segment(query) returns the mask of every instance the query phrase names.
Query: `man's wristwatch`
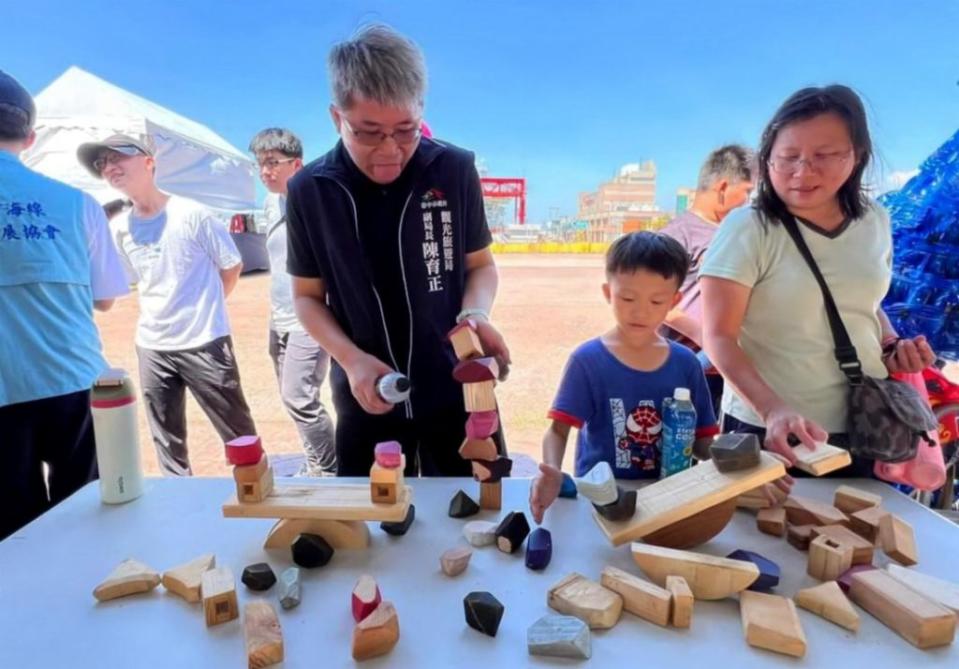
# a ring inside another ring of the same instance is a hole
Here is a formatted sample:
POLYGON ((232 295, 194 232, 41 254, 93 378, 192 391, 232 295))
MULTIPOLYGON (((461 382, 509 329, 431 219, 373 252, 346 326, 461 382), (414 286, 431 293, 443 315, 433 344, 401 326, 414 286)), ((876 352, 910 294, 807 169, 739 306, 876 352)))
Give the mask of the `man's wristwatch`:
POLYGON ((457 325, 470 318, 476 316, 482 316, 484 320, 489 321, 489 314, 485 309, 477 308, 468 308, 462 310, 456 317, 455 321, 457 325))

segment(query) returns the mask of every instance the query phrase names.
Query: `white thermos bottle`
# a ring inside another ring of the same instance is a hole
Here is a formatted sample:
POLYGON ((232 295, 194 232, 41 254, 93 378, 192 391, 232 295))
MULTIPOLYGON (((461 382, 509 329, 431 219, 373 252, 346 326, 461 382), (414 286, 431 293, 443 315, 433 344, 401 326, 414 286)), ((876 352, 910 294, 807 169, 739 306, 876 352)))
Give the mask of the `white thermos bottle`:
POLYGON ((111 369, 104 373, 94 386, 92 393, 92 410, 102 502, 112 504, 128 502, 140 496, 143 491, 143 478, 138 437, 136 394, 132 381, 123 369, 111 369))

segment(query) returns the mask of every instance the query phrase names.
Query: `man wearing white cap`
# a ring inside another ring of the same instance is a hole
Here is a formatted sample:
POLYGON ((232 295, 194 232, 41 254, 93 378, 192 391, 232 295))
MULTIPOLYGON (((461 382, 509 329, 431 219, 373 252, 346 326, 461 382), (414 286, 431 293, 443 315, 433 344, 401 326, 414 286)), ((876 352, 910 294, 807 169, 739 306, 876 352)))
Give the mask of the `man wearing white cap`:
POLYGON ((117 216, 111 223, 118 249, 139 292, 140 315, 136 336, 140 378, 149 424, 162 471, 172 475, 191 475, 186 436, 185 392, 188 387, 224 442, 256 431, 241 385, 224 300, 237 283, 242 267, 241 258, 226 228, 200 203, 160 191, 155 184, 156 161, 150 141, 118 134, 100 142, 82 144, 78 150, 78 159, 95 177, 102 178, 133 201, 133 209, 117 216))
POLYGON ((0 451, 4 455, 0 473, 0 541, 98 476, 90 403, 90 388, 106 366, 92 311, 110 309, 115 298, 128 292, 126 280, 101 207, 93 198, 74 188, 29 170, 17 157, 34 143, 35 106, 29 93, 14 79, 0 70, 0 324, 0 451))

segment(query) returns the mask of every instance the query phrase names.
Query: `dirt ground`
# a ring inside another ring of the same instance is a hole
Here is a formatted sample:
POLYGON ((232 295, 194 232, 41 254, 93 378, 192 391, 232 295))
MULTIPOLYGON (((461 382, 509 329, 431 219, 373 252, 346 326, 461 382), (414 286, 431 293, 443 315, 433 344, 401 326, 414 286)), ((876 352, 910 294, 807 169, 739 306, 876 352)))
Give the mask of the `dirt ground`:
MULTIPOLYGON (((577 255, 504 255, 496 257, 500 270, 500 289, 493 317, 510 347, 513 365, 509 379, 498 387, 497 394, 511 454, 527 454, 538 460, 547 411, 568 353, 578 344, 608 328, 611 316, 599 290, 603 276, 601 256, 577 255)), ((260 273, 244 276, 229 299, 228 306, 243 387, 266 451, 272 455, 302 453, 295 430, 281 404, 267 345, 269 274, 260 273)), ((133 338, 138 311, 135 295, 118 302, 110 312, 96 315, 109 364, 129 370, 139 387, 133 338)), ((195 474, 207 476, 230 476, 219 438, 193 398, 188 399, 188 421, 190 458, 195 474)), ((140 413, 140 443, 144 468, 150 476, 160 473, 142 409, 140 413)), ((327 407, 332 411, 328 386, 324 383, 323 394, 327 407)))

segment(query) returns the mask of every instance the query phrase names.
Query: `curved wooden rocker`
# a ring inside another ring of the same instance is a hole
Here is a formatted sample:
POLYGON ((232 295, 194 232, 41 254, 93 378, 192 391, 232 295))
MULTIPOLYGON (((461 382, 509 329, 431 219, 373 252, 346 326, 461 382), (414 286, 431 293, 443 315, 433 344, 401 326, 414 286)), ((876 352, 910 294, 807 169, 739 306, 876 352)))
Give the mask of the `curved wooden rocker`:
POLYGON ((313 519, 281 519, 271 528, 263 547, 268 549, 277 548, 288 549, 299 534, 305 533, 316 534, 323 538, 335 549, 342 549, 346 550, 367 548, 370 543, 370 533, 367 524, 363 521, 349 521, 313 519))
POLYGON ((643 572, 654 582, 664 587, 668 576, 681 576, 685 578, 693 594, 696 599, 710 600, 721 599, 745 590, 750 585, 760 576, 759 568, 754 563, 639 543, 633 543, 631 549, 634 560, 643 572))
POLYGON ((642 537, 643 542, 657 546, 679 549, 693 548, 707 542, 721 532, 730 521, 736 510, 737 506, 736 497, 709 508, 690 517, 674 523, 642 537))

